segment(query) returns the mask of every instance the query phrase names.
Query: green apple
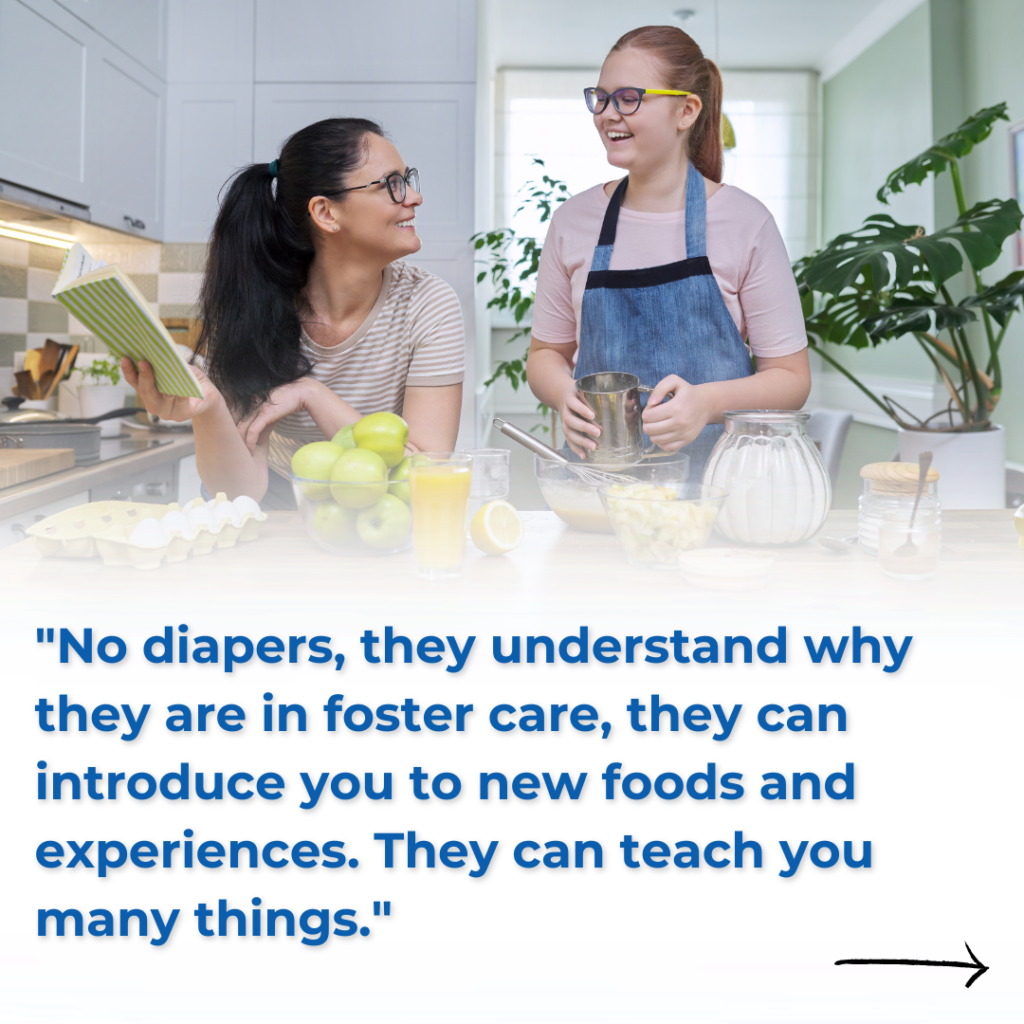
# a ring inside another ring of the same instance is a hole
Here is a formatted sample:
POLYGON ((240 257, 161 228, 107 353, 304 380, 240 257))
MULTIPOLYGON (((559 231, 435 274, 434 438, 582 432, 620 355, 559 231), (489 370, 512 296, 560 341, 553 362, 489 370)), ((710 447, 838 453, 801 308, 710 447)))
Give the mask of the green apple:
POLYGON ((354 425, 351 424, 342 428, 336 433, 332 439, 332 443, 338 445, 347 450, 356 447, 356 443, 353 437, 353 429, 354 425))
POLYGON ((411 459, 407 457, 392 469, 389 475, 389 492, 399 498, 407 504, 411 502, 410 490, 408 481, 411 459))
POLYGON ((373 505, 361 510, 357 517, 357 529, 359 536, 368 547, 380 550, 397 548, 407 536, 412 522, 411 510, 403 501, 391 494, 387 494, 373 505))
POLYGON ((359 448, 375 452, 382 457, 389 469, 398 465, 405 456, 405 448, 408 438, 408 425, 402 418, 391 412, 377 412, 361 418, 353 427, 353 439, 359 448))
MULTIPOLYGON (((300 448, 292 457, 291 468, 294 476, 311 481, 331 481, 331 470, 336 460, 346 452, 344 448, 332 442, 323 441, 310 443, 300 448)), ((311 500, 322 500, 330 497, 329 485, 317 483, 302 483, 300 487, 304 495, 311 500)))
POLYGON ((383 459, 375 452, 358 448, 354 448, 342 452, 332 466, 330 492, 335 501, 348 508, 364 508, 377 502, 387 494, 387 467, 383 459))
POLYGON ((357 511, 338 504, 332 500, 323 500, 317 506, 312 517, 312 528, 317 537, 332 546, 349 547, 358 542, 358 534, 356 526, 357 511))

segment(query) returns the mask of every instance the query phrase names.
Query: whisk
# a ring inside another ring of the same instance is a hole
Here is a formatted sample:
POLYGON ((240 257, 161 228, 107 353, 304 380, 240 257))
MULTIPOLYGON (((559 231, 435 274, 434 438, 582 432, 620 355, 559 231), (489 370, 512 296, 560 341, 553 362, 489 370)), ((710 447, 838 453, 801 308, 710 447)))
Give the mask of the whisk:
POLYGON ((502 433, 516 441, 543 458, 559 463, 571 471, 583 482, 591 486, 604 486, 619 483, 631 484, 640 482, 637 477, 624 473, 595 469, 572 461, 559 451, 539 440, 529 433, 501 418, 494 418, 493 423, 502 433))

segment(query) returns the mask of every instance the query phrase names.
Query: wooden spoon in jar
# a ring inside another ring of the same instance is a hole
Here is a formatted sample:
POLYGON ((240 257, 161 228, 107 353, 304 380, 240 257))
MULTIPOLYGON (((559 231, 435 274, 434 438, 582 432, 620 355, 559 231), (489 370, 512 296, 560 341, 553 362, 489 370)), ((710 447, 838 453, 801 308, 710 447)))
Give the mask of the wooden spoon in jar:
POLYGON ((908 534, 906 542, 894 550, 894 555, 902 557, 911 557, 917 555, 917 548, 912 539, 912 531, 919 504, 933 457, 932 452, 922 452, 919 456, 919 475, 916 494, 908 529, 908 534))

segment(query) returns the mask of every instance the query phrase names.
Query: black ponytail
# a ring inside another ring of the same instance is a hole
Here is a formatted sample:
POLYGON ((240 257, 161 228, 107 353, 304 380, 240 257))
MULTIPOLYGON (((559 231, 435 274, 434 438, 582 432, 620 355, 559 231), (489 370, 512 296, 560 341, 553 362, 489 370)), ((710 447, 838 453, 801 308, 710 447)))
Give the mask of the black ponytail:
POLYGON ((214 226, 199 303, 203 324, 199 344, 208 374, 238 417, 247 415, 259 406, 273 389, 308 374, 313 366, 300 349, 300 313, 305 307, 303 294, 314 253, 308 211, 309 199, 319 195, 332 195, 345 186, 347 175, 363 163, 369 134, 384 135, 379 124, 360 118, 331 118, 302 129, 287 140, 277 160, 276 179, 268 164, 253 164, 238 172, 229 184, 214 226))

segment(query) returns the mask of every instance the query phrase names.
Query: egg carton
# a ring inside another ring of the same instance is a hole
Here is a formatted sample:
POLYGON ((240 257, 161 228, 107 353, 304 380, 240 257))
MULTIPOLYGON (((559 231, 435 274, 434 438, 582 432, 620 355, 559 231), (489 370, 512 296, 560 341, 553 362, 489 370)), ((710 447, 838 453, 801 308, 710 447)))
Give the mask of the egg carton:
POLYGON ((253 499, 243 496, 228 502, 224 493, 208 501, 197 498, 185 506, 111 501, 89 503, 60 512, 30 527, 28 531, 44 555, 57 557, 90 558, 99 555, 108 566, 131 566, 142 569, 156 568, 163 562, 181 562, 189 556, 209 554, 214 548, 230 548, 240 541, 245 542, 257 539, 260 524, 267 518, 253 499))

